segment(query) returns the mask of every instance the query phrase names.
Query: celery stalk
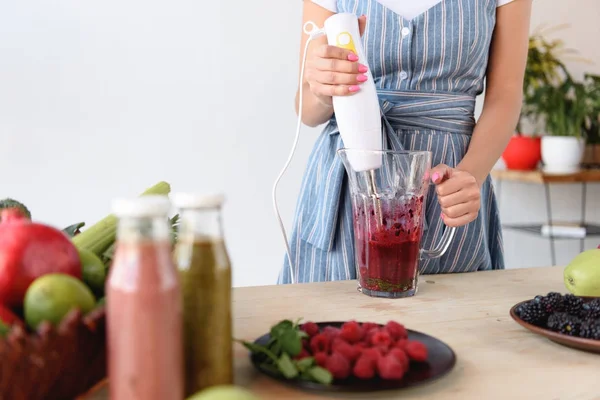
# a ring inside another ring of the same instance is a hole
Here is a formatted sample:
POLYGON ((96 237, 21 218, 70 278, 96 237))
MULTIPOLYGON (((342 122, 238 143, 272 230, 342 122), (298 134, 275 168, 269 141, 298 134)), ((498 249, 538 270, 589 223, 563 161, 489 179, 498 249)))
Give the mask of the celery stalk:
MULTIPOLYGON (((118 221, 117 217, 111 214, 104 218, 72 238, 73 244, 79 249, 86 249, 101 257, 106 250, 113 244, 116 238, 117 225, 118 221)), ((148 195, 169 195, 171 188, 167 182, 159 182, 142 193, 141 196, 148 195)))

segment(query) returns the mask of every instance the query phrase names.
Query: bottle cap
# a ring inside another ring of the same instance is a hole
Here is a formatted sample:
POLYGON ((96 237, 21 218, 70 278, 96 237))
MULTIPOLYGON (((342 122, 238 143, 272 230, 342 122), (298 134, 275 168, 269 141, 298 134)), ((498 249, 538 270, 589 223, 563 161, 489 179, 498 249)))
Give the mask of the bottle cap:
POLYGON ((158 217, 167 215, 171 208, 171 203, 168 196, 160 195, 146 195, 134 198, 113 199, 112 206, 113 213, 118 217, 158 217))
POLYGON ((206 194, 184 193, 176 193, 171 196, 172 200, 175 207, 181 209, 200 209, 217 208, 221 207, 224 202, 224 195, 220 194, 206 194))

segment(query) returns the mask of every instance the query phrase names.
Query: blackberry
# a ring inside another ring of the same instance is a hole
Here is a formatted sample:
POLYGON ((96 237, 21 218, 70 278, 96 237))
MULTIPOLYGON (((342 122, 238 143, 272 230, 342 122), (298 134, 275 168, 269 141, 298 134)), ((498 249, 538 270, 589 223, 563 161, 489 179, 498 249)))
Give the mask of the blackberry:
POLYGON ((578 317, 571 315, 567 313, 553 313, 548 319, 547 323, 547 327, 552 330, 560 333, 572 336, 578 336, 582 325, 582 321, 578 317))
POLYGON ((588 339, 600 340, 600 321, 587 321, 582 323, 580 328, 579 335, 580 337, 588 339))
POLYGON ((582 305, 582 312, 585 316, 586 319, 597 320, 595 319, 600 319, 600 298, 596 298, 596 299, 582 305))
POLYGON ((544 296, 539 295, 535 297, 534 301, 541 303, 543 307, 548 314, 555 312, 560 312, 564 311, 564 305, 563 296, 559 293, 555 292, 551 292, 544 296))
POLYGON ((581 315, 582 307, 584 303, 582 299, 578 297, 571 294, 566 294, 563 299, 564 305, 564 311, 570 314, 578 316, 581 315))
POLYGON ((545 323, 548 317, 548 314, 545 310, 541 303, 536 301, 530 301, 518 307, 516 311, 518 316, 524 321, 531 324, 536 325, 541 325, 545 323))

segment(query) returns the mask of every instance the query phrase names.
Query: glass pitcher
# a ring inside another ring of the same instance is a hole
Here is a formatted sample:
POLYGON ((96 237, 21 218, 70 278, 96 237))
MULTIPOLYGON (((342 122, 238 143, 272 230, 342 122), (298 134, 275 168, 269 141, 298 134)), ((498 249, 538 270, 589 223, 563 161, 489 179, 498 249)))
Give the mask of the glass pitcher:
POLYGON ((442 256, 448 248, 454 235, 455 229, 446 227, 438 245, 431 250, 421 249, 421 242, 425 217, 425 208, 429 186, 429 172, 431 168, 432 153, 427 151, 372 151, 353 149, 341 149, 337 151, 344 164, 349 180, 353 217, 356 271, 360 289, 364 294, 374 297, 397 298, 413 296, 417 290, 418 266, 420 258, 436 258, 442 256))

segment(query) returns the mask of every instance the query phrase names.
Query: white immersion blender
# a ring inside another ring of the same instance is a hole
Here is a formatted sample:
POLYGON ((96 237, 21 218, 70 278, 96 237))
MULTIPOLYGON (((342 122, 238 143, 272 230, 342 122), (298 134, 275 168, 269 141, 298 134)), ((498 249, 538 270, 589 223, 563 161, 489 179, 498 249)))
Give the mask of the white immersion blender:
MULTIPOLYGON (((278 208, 276 194, 278 183, 290 164, 297 146, 302 121, 303 101, 303 80, 308 47, 311 40, 326 34, 329 45, 340 47, 354 52, 359 58, 358 62, 368 67, 366 74, 368 79, 362 83, 358 92, 345 96, 333 96, 332 100, 336 122, 345 148, 361 150, 381 151, 383 147, 382 127, 380 106, 374 81, 364 53, 357 16, 351 13, 337 13, 325 20, 323 29, 318 29, 314 23, 309 20, 304 26, 304 31, 309 37, 305 46, 301 68, 299 89, 298 119, 295 139, 291 152, 285 165, 275 182, 272 194, 275 211, 279 221, 286 247, 291 279, 291 283, 296 283, 294 268, 286 232, 278 208)), ((378 223, 382 223, 381 205, 377 191, 374 171, 382 166, 382 154, 375 152, 359 152, 346 155, 354 171, 366 173, 371 196, 374 204, 374 209, 378 223)))

